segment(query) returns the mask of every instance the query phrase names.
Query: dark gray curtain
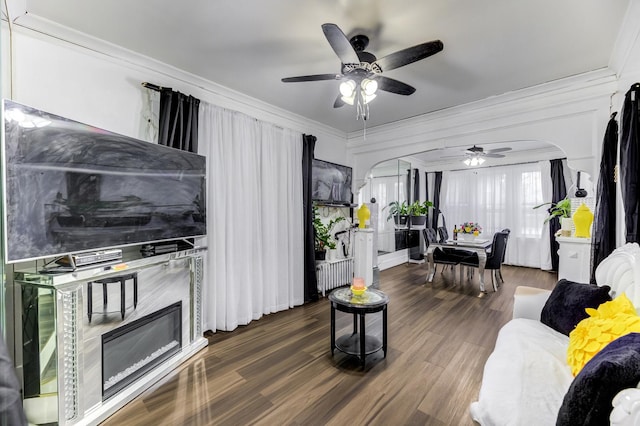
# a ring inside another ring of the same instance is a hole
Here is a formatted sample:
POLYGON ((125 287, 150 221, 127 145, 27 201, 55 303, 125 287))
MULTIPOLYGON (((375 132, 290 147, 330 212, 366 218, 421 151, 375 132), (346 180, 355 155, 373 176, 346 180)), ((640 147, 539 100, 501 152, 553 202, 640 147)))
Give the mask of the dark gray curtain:
POLYGON ((640 214, 640 190, 638 186, 640 182, 639 169, 640 156, 639 111, 640 83, 634 83, 626 94, 622 112, 622 122, 620 144, 620 167, 621 189, 625 213, 625 222, 626 230, 625 234, 626 242, 639 242, 640 214))
POLYGON ((616 247, 616 184, 614 174, 617 156, 618 136, 618 124, 615 118, 616 114, 614 111, 607 126, 603 142, 602 154, 599 177, 597 187, 592 237, 591 254, 591 282, 595 284, 595 271, 600 262, 610 254, 616 247))
POLYGON ((431 226, 434 230, 438 228, 438 219, 440 211, 439 207, 440 205, 440 195, 442 180, 442 172, 434 172, 434 193, 432 202, 434 203, 433 210, 433 217, 431 218, 432 222, 431 226))
POLYGON ((198 146, 198 113, 200 100, 193 97, 174 91, 170 88, 162 88, 160 94, 159 140, 159 144, 191 152, 197 152, 198 146))
POLYGON ((413 201, 418 201, 420 200, 419 191, 419 180, 420 182, 419 175, 419 171, 418 169, 414 169, 414 186, 413 191, 414 197, 413 201))
POLYGON ((305 303, 318 300, 317 282, 315 266, 313 215, 312 188, 312 167, 316 137, 311 135, 303 135, 302 181, 303 185, 304 245, 304 299, 305 303))
MULTIPOLYGON (((552 201, 554 204, 566 198, 566 187, 563 168, 563 160, 560 159, 550 160, 551 166, 552 194, 552 201)), ((552 269, 556 271, 558 270, 559 260, 558 252, 559 246, 558 242, 556 241, 555 234, 560 228, 560 220, 556 217, 549 221, 550 245, 552 265, 552 269)))
POLYGON ((428 179, 428 174, 429 173, 425 172, 425 200, 429 200, 429 196, 428 179))

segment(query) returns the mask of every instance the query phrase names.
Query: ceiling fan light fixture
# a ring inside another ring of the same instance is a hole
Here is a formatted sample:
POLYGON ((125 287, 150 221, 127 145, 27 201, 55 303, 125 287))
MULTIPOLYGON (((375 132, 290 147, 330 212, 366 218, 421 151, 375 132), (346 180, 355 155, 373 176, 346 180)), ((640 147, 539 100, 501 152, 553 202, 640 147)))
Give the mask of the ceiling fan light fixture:
MULTIPOLYGON (((356 89, 356 85, 355 81, 351 80, 345 80, 340 84, 339 88, 340 92, 343 97, 343 101, 344 99, 345 98, 352 98, 353 100, 355 89, 356 89)), ((353 101, 352 100, 351 105, 353 105, 353 101)))
POLYGON ((478 161, 478 165, 482 165, 485 161, 486 160, 482 157, 478 157, 477 159, 478 161))
POLYGON ((361 85, 363 91, 365 95, 370 96, 375 95, 376 92, 378 88, 378 81, 366 78, 362 80, 361 85))
POLYGON ((352 96, 342 96, 341 99, 343 102, 349 105, 353 106, 355 101, 355 96, 351 95, 352 96))
POLYGON ((466 166, 470 166, 472 161, 470 158, 465 158, 467 159, 463 160, 463 162, 466 166))

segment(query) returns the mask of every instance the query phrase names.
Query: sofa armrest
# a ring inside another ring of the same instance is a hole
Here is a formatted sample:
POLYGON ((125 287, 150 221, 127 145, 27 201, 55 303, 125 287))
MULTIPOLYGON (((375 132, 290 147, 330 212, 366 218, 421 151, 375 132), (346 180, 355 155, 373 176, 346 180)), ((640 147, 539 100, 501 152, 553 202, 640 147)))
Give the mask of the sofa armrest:
POLYGON ((623 390, 616 395, 612 401, 613 409, 610 416, 610 424, 613 426, 634 426, 640 424, 640 389, 636 388, 630 388, 623 390))
POLYGON ((551 292, 552 291, 543 289, 526 286, 518 286, 515 291, 514 297, 513 318, 525 318, 539 321, 541 312, 551 292))

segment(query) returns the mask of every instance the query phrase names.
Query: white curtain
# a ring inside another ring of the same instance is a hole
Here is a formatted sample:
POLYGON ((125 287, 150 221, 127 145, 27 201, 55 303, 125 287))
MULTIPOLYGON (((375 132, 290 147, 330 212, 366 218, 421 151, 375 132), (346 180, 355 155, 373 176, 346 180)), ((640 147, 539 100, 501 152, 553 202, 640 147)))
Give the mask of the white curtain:
POLYGON ((545 249, 548 253, 548 238, 547 245, 543 247, 543 223, 546 216, 546 208, 533 209, 533 207, 544 202, 542 186, 542 167, 540 163, 530 163, 517 165, 444 172, 440 205, 451 235, 454 226, 470 221, 479 223, 483 229, 483 237, 492 238, 494 233, 505 228, 511 229, 504 263, 515 265, 541 268, 541 254, 545 249))
POLYGON ((207 262, 204 298, 205 329, 230 331, 268 314, 302 304, 304 296, 303 259, 302 134, 259 121, 244 114, 228 110, 202 102, 199 111, 199 153, 207 156, 207 245, 209 249, 207 262))

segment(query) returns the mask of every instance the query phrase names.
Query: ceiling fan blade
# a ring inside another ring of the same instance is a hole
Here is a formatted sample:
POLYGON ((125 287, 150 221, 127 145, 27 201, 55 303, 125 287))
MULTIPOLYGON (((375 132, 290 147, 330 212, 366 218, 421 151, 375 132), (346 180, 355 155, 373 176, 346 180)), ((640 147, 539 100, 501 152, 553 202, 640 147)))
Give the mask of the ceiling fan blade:
POLYGON ((485 151, 488 154, 492 154, 509 151, 513 149, 509 147, 505 147, 503 148, 498 148, 485 151))
POLYGON ((283 82, 303 82, 311 81, 334 80, 338 80, 342 78, 342 75, 338 74, 318 74, 316 75, 310 75, 293 77, 283 78, 280 80, 283 82))
POLYGON ((506 156, 501 154, 486 153, 482 155, 482 156, 490 158, 503 158, 506 156))
POLYGON ((346 36, 338 26, 330 23, 322 24, 323 31, 329 43, 343 64, 359 64, 360 62, 359 58, 355 50, 346 36))
POLYGON ((339 93, 335 101, 333 106, 334 108, 338 108, 344 106, 345 104, 343 100, 342 99, 342 95, 340 94, 339 93))
POLYGON ((394 79, 387 77, 378 75, 373 78, 378 82, 378 89, 385 91, 402 95, 410 95, 414 93, 416 89, 409 85, 394 79))
POLYGON ((427 42, 398 51, 379 59, 375 62, 383 72, 404 66, 405 65, 418 61, 433 55, 443 50, 443 43, 439 40, 434 40, 436 41, 427 42))

